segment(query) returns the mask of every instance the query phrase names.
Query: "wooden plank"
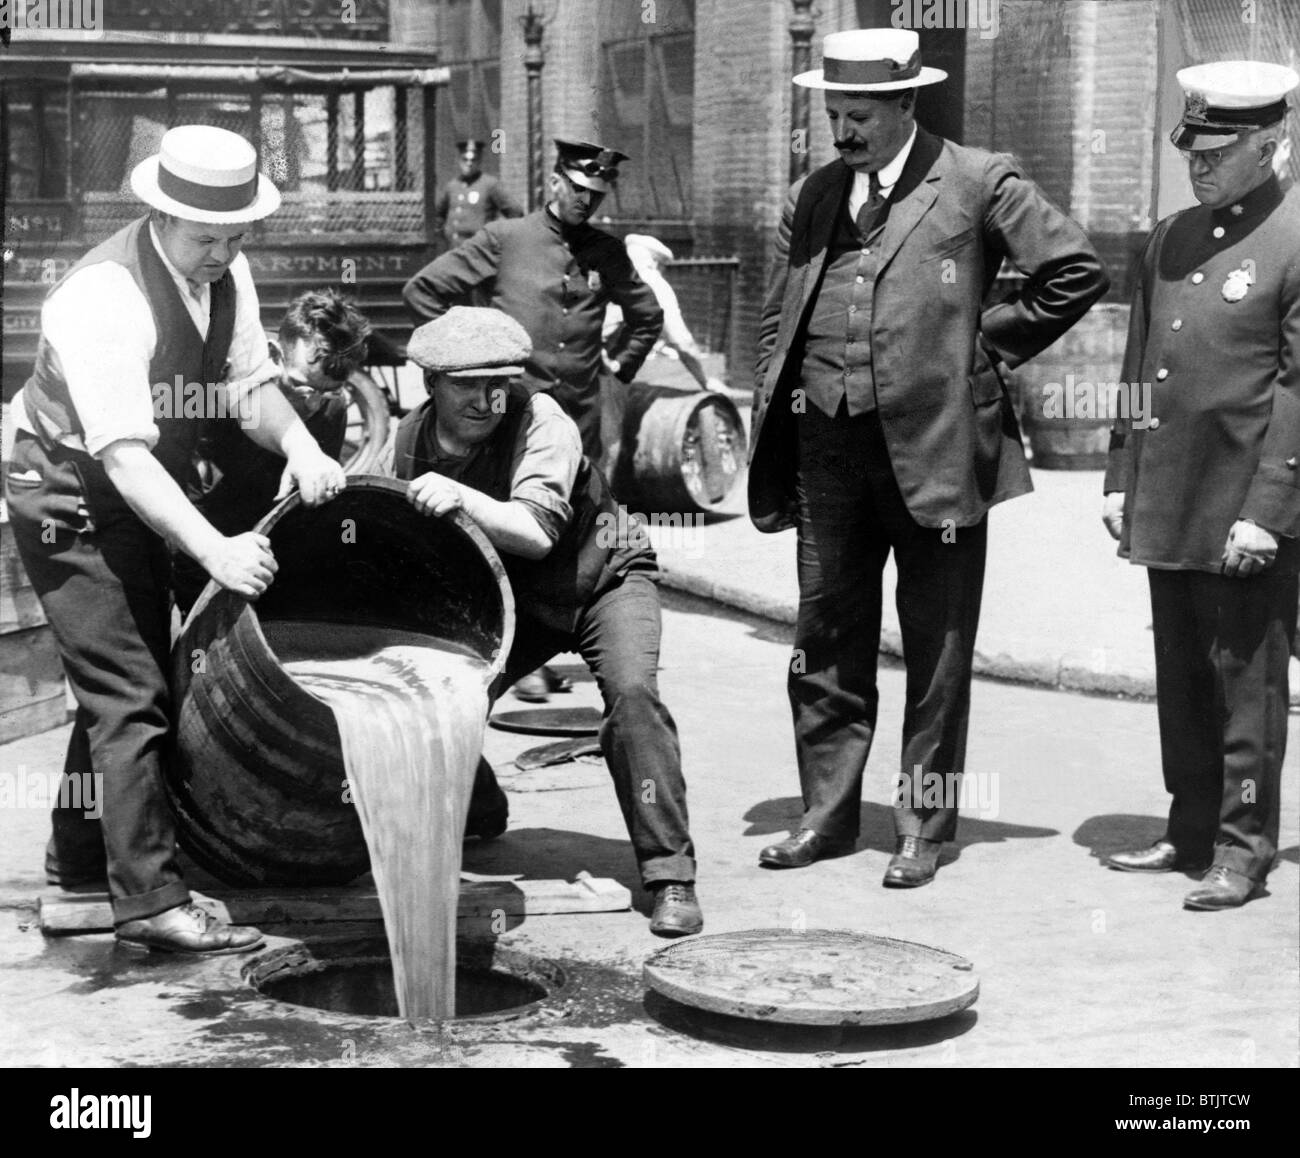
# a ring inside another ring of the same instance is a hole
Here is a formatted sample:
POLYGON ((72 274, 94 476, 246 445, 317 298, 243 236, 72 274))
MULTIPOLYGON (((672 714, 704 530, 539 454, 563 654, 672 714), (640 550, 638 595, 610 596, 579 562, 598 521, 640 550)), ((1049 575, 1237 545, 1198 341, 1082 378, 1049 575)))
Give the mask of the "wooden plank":
POLYGON ((0 520, 0 632, 5 634, 42 625, 46 622, 43 610, 23 568, 8 519, 0 520))
POLYGON ((57 648, 50 627, 42 626, 0 635, 0 743, 61 725, 65 718, 65 686, 57 648))
MULTIPOLYGON (((614 880, 581 874, 572 883, 559 880, 462 881, 458 909, 459 919, 491 917, 501 913, 512 916, 534 916, 565 913, 625 911, 631 908, 631 891, 614 880)), ((225 919, 244 924, 263 925, 383 920, 378 898, 373 888, 339 889, 213 891, 206 899, 222 906, 225 919)), ((68 894, 50 891, 39 898, 40 927, 46 935, 54 936, 111 931, 114 924, 107 893, 68 894)))

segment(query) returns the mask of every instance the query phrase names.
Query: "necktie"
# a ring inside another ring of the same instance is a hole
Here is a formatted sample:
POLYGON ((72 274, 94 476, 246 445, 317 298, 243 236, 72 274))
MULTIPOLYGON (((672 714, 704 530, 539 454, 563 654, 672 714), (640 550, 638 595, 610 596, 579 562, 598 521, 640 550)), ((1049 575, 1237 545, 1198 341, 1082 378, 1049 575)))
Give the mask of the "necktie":
POLYGON ((203 287, 202 284, 190 279, 186 279, 187 286, 190 294, 195 301, 201 303, 202 291, 203 287))
POLYGON ((879 219, 886 204, 886 199, 882 193, 878 173, 872 171, 869 175, 869 198, 859 209, 856 219, 857 228, 864 238, 869 236, 879 219))

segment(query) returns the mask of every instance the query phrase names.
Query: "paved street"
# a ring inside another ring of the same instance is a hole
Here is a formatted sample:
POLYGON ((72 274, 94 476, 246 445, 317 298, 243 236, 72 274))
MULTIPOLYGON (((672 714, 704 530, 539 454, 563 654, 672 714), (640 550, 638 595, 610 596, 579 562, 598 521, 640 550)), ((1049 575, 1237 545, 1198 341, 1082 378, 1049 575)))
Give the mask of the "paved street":
MULTIPOLYGON (((1297 1062, 1298 764, 1300 717, 1292 716, 1280 857, 1266 896, 1237 911, 1210 915, 1180 909, 1190 878, 1130 876, 1101 868, 1105 853, 1160 835, 1165 798, 1159 777, 1154 705, 987 682, 975 686, 968 772, 978 791, 934 885, 915 891, 883 890, 879 882, 893 841, 888 806, 899 750, 903 674, 883 671, 880 734, 867 776, 860 840, 855 854, 795 872, 756 868, 757 850, 798 818, 799 806, 783 684, 789 644, 783 630, 673 593, 665 619, 662 688, 681 730, 708 933, 760 927, 852 929, 939 946, 972 959, 982 990, 973 1009, 943 1021, 902 1029, 843 1031, 788 1030, 696 1017, 644 994, 641 961, 661 946, 638 913, 534 917, 505 933, 506 942, 560 962, 570 972, 565 1003, 519 1021, 435 1033, 272 1003, 243 985, 237 960, 191 965, 129 963, 116 953, 107 934, 47 943, 33 925, 46 820, 43 809, 0 808, 0 1065, 471 1065, 480 1067, 579 1066, 1114 1066, 1294 1066, 1297 1062)), ((511 830, 497 843, 469 850, 464 868, 479 873, 572 878, 580 869, 635 885, 619 813, 603 766, 594 760, 521 774, 508 761, 538 739, 492 730, 488 750, 512 799, 511 830)), ((65 732, 60 730, 0 748, 0 768, 56 776, 65 732)), ((585 682, 557 705, 596 703, 594 688, 585 682)))

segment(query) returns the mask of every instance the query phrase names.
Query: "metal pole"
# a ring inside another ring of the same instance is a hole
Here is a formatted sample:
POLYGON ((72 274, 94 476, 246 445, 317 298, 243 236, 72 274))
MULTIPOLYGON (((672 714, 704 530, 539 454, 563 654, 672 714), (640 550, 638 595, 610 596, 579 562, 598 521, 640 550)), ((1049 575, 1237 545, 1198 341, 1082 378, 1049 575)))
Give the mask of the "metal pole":
MULTIPOLYGON (((810 108, 809 90, 801 86, 792 86, 791 124, 789 180, 792 184, 809 172, 810 108)), ((811 12, 812 0, 792 0, 793 14, 790 20, 789 29, 792 46, 792 76, 811 68, 811 45, 815 28, 811 12)))
POLYGON ((531 3, 521 20, 526 48, 524 59, 526 76, 528 172, 528 208, 535 211, 543 202, 543 132, 541 74, 544 64, 542 45, 544 22, 531 3))

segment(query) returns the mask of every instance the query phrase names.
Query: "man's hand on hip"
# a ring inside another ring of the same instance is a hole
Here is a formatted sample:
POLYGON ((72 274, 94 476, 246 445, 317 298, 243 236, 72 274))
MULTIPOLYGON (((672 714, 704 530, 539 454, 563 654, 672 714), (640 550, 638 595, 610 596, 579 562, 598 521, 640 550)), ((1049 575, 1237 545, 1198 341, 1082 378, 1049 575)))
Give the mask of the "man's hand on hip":
POLYGON ((1105 495, 1102 516, 1103 522, 1107 530, 1113 539, 1117 540, 1121 539, 1123 519, 1124 492, 1110 492, 1105 495))
POLYGON ((1275 561, 1278 548, 1278 540, 1272 533, 1248 520, 1237 520, 1230 530, 1223 553, 1223 574, 1233 577, 1248 577, 1258 573, 1270 566, 1275 561))

